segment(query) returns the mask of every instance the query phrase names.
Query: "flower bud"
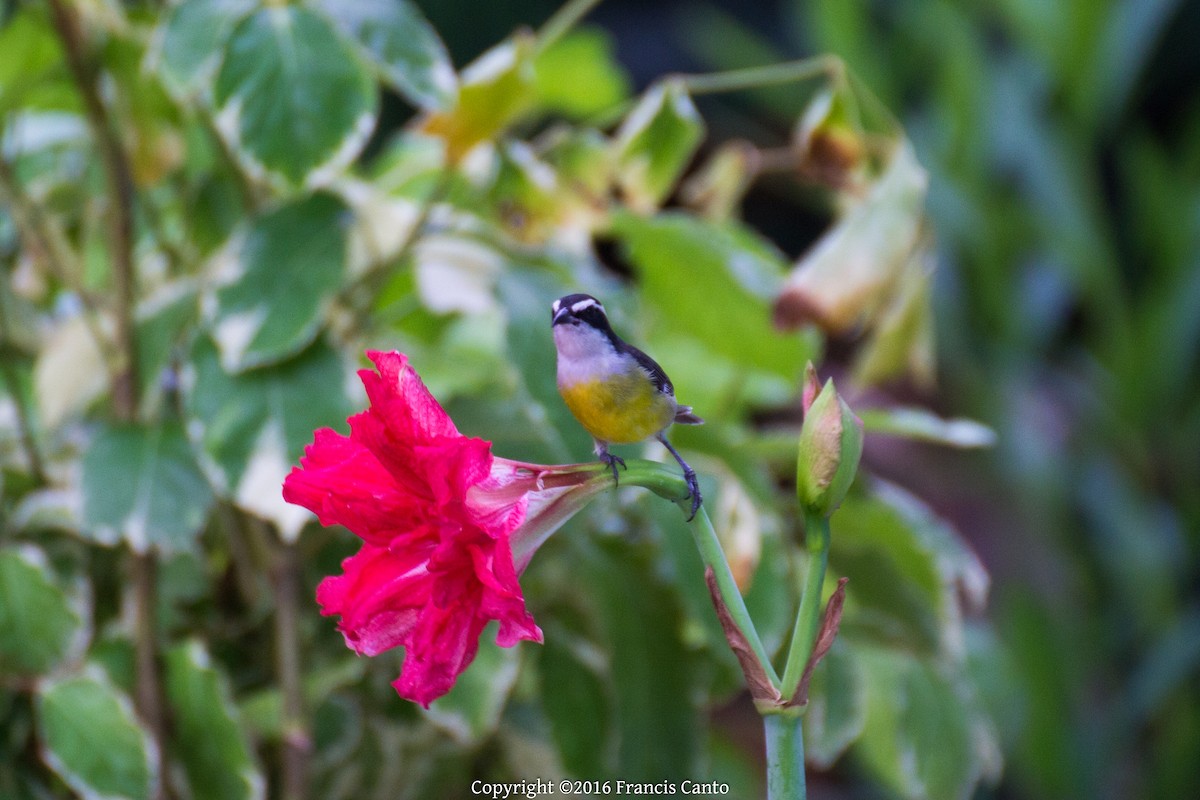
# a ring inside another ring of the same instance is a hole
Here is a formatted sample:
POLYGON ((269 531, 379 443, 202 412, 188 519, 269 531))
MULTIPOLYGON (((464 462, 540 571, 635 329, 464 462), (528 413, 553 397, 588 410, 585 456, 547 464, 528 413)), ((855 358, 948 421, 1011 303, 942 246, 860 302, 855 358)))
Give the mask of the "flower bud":
POLYGON ((863 424, 837 392, 832 380, 828 380, 807 411, 803 423, 799 440, 797 491, 802 506, 811 513, 827 518, 840 505, 854 479, 862 452, 863 440, 863 424))

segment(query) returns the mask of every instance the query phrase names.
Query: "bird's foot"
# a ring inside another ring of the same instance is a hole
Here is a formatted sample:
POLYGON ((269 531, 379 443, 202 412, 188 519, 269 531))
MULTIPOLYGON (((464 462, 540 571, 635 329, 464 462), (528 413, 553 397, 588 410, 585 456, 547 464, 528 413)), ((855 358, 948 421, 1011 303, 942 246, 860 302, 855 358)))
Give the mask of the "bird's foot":
POLYGON ((614 482, 619 485, 618 469, 617 468, 618 464, 623 469, 627 469, 624 459, 606 451, 599 454, 599 459, 611 469, 614 478, 614 482))
POLYGON ((686 522, 691 522, 695 517, 702 503, 702 496, 699 487, 696 472, 689 467, 684 470, 684 477, 688 487, 691 504, 690 515, 686 522))

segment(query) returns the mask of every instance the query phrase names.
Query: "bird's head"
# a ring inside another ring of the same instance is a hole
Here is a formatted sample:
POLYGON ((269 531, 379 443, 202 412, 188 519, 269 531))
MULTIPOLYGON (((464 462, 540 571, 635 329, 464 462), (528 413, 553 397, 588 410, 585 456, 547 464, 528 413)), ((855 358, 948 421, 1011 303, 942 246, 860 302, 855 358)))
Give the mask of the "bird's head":
POLYGON ((556 345, 563 356, 578 357, 610 352, 619 348, 619 341, 609 322, 603 306, 596 298, 586 294, 571 294, 555 300, 552 306, 552 325, 556 345))

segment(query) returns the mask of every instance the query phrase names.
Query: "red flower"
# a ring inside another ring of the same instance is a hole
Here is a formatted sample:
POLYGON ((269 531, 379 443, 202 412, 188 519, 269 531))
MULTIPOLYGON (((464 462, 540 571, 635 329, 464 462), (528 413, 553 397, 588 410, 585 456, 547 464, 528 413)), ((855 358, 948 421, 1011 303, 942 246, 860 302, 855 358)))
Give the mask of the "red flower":
POLYGON ((349 419, 351 436, 319 429, 301 461, 284 482, 283 498, 315 512, 323 525, 343 525, 364 540, 360 551, 343 562, 343 574, 324 578, 316 592, 324 615, 338 615, 346 644, 360 654, 373 655, 400 645, 407 649, 402 670, 394 685, 401 696, 425 705, 448 691, 476 654, 479 636, 489 620, 499 621, 497 644, 508 647, 523 639, 542 642, 542 632, 527 611, 518 578, 536 549, 553 531, 607 485, 606 475, 592 467, 535 465, 494 458, 488 441, 462 436, 401 353, 367 352, 379 371, 360 370, 371 407, 349 419))

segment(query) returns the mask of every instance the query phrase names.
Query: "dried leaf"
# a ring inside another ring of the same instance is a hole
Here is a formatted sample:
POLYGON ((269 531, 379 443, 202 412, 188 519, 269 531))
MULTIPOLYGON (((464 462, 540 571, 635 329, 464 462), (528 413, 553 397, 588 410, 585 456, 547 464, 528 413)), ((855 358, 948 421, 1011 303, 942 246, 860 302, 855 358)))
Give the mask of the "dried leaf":
POLYGON ((820 661, 829 651, 836 637, 842 614, 845 596, 845 586, 849 578, 843 577, 838 579, 838 587, 828 601, 823 617, 822 623, 813 646, 813 650, 794 695, 788 703, 789 706, 802 706, 808 703, 808 690, 814 669, 820 661))
POLYGON ((757 705, 778 706, 782 704, 782 697, 779 691, 773 684, 756 656, 745 635, 733 619, 721 595, 712 566, 705 566, 705 580, 710 592, 717 615, 727 640, 739 663, 744 674, 752 697, 757 705))

